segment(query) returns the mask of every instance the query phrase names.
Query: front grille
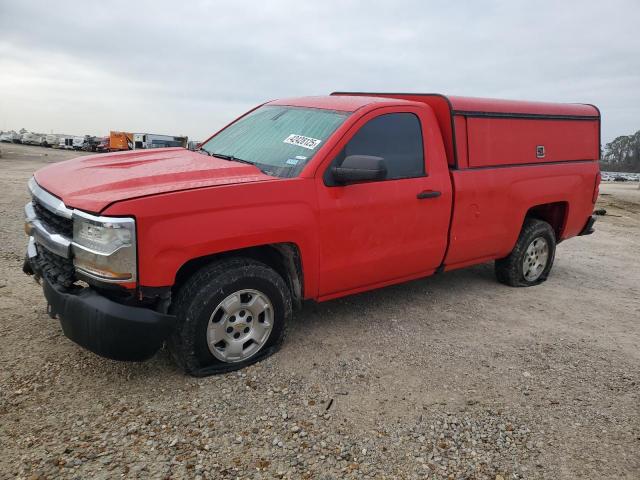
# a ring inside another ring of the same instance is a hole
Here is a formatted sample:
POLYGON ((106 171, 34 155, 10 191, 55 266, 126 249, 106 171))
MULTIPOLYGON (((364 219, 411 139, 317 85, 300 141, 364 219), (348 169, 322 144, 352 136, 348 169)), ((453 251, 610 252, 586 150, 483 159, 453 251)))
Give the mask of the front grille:
MULTIPOLYGON (((71 287, 76 280, 75 270, 72 259, 68 259, 55 254, 48 250, 43 246, 37 245, 38 249, 38 255, 31 259, 33 268, 41 275, 45 277, 52 283, 67 288, 71 287)), ((38 198, 33 197, 32 202, 35 214, 49 232, 58 234, 68 239, 73 238, 73 220, 55 214, 38 202, 38 198)))
POLYGON ((68 289, 76 281, 75 270, 72 260, 61 257, 49 251, 45 248, 38 245, 38 254, 30 260, 35 271, 45 277, 51 282, 59 285, 68 289))
POLYGON ((59 234, 67 238, 72 238, 73 234, 73 220, 57 215, 38 203, 37 199, 34 198, 32 203, 36 214, 38 218, 47 228, 51 232, 59 234))

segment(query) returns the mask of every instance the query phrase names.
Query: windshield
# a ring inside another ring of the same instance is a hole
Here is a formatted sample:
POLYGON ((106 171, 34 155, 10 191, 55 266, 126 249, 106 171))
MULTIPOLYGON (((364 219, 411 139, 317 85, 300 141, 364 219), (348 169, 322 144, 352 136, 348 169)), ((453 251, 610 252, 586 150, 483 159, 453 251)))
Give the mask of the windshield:
POLYGON ((320 109, 285 106, 270 106, 266 105, 257 109, 226 128, 202 146, 202 150, 211 155, 253 164, 268 174, 283 177, 292 177, 297 175, 327 139, 343 122, 347 117, 348 113, 320 109))

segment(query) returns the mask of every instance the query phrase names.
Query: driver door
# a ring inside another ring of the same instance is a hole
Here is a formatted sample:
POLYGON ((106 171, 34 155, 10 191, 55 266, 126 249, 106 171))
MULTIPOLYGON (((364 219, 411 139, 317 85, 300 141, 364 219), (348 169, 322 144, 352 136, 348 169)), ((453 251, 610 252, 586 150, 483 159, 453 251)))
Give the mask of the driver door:
MULTIPOLYGON (((320 255, 319 284, 319 298, 330 298, 433 273, 442 261, 446 249, 451 197, 451 191, 447 169, 438 173, 428 171, 430 150, 426 142, 428 125, 423 110, 411 107, 388 107, 374 110, 355 123, 343 140, 338 143, 321 169, 323 176, 318 182, 320 255), (331 169, 350 155, 363 155, 383 157, 388 173, 384 179, 343 185, 335 184, 331 178, 331 169)), ((428 120, 436 122, 432 115, 428 120)))

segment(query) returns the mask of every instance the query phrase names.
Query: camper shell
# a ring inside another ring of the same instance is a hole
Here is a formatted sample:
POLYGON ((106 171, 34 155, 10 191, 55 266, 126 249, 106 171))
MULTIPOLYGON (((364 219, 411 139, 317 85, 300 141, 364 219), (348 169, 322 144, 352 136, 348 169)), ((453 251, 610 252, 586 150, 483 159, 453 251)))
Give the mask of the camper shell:
POLYGON ((394 98, 428 104, 433 109, 442 133, 449 166, 456 169, 476 168, 584 160, 600 160, 600 111, 594 105, 586 104, 553 103, 452 96, 435 93, 385 93, 335 92, 331 95, 340 95, 394 98))
POLYGON ((442 94, 335 92, 331 95, 340 95, 394 98, 427 104, 433 109, 443 137, 448 163, 451 168, 460 169, 571 161, 598 160, 600 153, 600 113, 597 107, 589 104, 569 104, 537 102, 455 96, 447 96, 442 94))

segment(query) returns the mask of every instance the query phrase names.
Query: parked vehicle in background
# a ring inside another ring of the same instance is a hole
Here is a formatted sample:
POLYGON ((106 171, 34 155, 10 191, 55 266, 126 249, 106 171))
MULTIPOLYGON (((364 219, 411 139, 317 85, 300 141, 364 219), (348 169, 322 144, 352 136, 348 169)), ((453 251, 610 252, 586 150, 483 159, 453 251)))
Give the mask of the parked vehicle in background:
POLYGON ((21 143, 29 145, 34 145, 43 146, 45 143, 45 135, 38 133, 28 132, 22 135, 21 143))
POLYGON ((146 134, 142 133, 133 133, 133 145, 132 149, 142 149, 146 148, 146 142, 145 138, 146 134))
POLYGON ((58 148, 65 149, 73 149, 73 141, 74 137, 72 136, 71 136, 64 135, 60 137, 58 145, 58 148))
MULTIPOLYGON (((173 148, 80 158, 48 165, 28 181, 33 200, 24 207, 29 240, 24 271, 41 277, 50 316, 60 319, 65 336, 100 355, 119 360, 143 360, 153 355, 165 342, 179 365, 189 374, 204 375, 242 368, 277 351, 293 311, 304 299, 323 301, 493 260, 498 281, 514 287, 534 286, 546 280, 553 265, 557 242, 593 232, 593 208, 599 192, 600 113, 591 105, 538 103, 424 94, 382 94, 372 93, 274 100, 250 111, 205 141, 197 152, 173 148)), ((531 292, 532 302, 544 303, 540 292, 531 292)))
POLYGON ((5 132, 0 135, 0 142, 4 142, 17 143, 17 140, 21 138, 19 134, 14 131, 7 131, 9 132, 5 132))
POLYGON ((110 148, 110 138, 108 137, 100 137, 97 142, 95 152, 100 153, 108 152, 110 148))
POLYGON ((83 149, 85 151, 92 152, 96 152, 101 137, 91 136, 85 136, 85 143, 83 149))
POLYGON ((134 144, 133 149, 147 149, 156 148, 179 147, 186 148, 188 141, 187 137, 142 133, 134 133, 133 138, 134 144))
POLYGON ((59 144, 60 135, 56 134, 47 134, 45 137, 44 147, 51 147, 58 146, 59 144))
POLYGON ((126 150, 130 150, 134 148, 133 138, 133 134, 128 132, 112 131, 111 130, 109 138, 109 151, 113 152, 118 151, 126 150))
POLYGON ((197 141, 190 140, 188 143, 187 148, 192 151, 198 150, 200 147, 202 142, 201 141, 197 141))
POLYGON ((21 144, 22 142, 22 137, 27 133, 29 133, 26 129, 22 128, 17 132, 17 137, 14 139, 14 143, 18 143, 21 144))
POLYGON ((634 172, 613 172, 601 171, 602 181, 631 181, 636 182, 640 181, 640 173, 634 172))
POLYGON ((186 137, 153 134, 145 133, 135 133, 111 131, 109 139, 110 146, 109 147, 110 151, 133 150, 157 148, 178 147, 186 148, 188 140, 186 137))
POLYGON ((75 150, 84 150, 87 142, 88 140, 88 136, 74 136, 72 142, 72 148, 75 150))

